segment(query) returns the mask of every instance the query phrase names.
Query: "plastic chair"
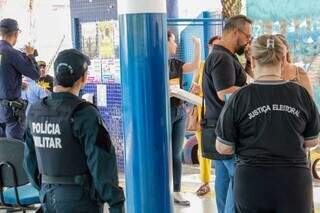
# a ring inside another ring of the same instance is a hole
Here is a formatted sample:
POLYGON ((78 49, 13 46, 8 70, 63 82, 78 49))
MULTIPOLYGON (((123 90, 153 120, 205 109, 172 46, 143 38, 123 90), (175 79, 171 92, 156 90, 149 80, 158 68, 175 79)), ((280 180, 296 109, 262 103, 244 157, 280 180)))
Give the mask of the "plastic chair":
POLYGON ((2 205, 0 208, 4 209, 8 209, 10 211, 18 211, 35 210, 39 209, 34 206, 34 204, 40 204, 39 195, 39 191, 32 186, 29 182, 27 175, 23 167, 24 149, 24 143, 18 140, 5 138, 0 138, 0 204, 2 205))

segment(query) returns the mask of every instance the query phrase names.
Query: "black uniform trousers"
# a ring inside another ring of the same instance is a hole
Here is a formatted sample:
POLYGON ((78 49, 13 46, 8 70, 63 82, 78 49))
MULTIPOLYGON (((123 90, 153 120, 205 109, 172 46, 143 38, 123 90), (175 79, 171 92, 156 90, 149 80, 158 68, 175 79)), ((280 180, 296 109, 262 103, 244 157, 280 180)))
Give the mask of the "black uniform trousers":
POLYGON ((241 166, 236 167, 234 183, 234 195, 236 211, 238 213, 312 213, 312 208, 313 197, 312 194, 312 179, 310 169, 302 167, 276 166, 241 166))
POLYGON ((103 204, 98 202, 97 200, 93 199, 89 189, 83 185, 61 184, 42 184, 40 192, 40 199, 42 207, 43 212, 48 213, 103 213, 103 204))

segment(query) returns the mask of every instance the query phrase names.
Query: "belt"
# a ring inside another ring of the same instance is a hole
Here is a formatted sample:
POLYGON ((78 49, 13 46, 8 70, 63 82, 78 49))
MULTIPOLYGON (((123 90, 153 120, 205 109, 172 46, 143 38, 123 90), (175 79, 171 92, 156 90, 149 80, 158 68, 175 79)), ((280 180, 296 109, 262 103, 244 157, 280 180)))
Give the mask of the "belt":
POLYGON ((12 101, 4 99, 2 99, 0 100, 0 104, 1 106, 10 107, 14 107, 18 109, 22 109, 23 108, 23 104, 18 101, 14 100, 12 101))
POLYGON ((8 100, 2 99, 1 101, 0 99, 0 104, 1 106, 5 106, 9 107, 10 105, 10 101, 8 100))
POLYGON ((88 174, 73 176, 50 176, 42 174, 42 183, 55 184, 72 184, 83 185, 89 183, 90 178, 88 174))

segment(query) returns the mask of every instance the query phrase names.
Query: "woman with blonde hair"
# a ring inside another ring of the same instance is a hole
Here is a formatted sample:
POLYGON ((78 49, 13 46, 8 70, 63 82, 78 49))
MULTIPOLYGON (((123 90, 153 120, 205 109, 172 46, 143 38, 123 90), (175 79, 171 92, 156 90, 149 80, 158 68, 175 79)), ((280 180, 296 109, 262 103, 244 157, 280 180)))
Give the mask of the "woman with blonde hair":
POLYGON ((298 213, 312 213, 312 179, 305 148, 317 146, 320 127, 320 119, 318 110, 309 93, 305 88, 294 82, 283 80, 281 74, 282 65, 285 60, 285 49, 279 38, 273 35, 263 35, 255 40, 252 47, 253 66, 255 70, 255 81, 235 92, 224 106, 218 122, 216 131, 217 135, 216 150, 222 154, 231 154, 235 153, 237 161, 234 181, 234 197, 237 213, 283 212, 298 213))
POLYGON ((300 67, 293 64, 291 60, 291 56, 289 51, 290 47, 285 37, 281 34, 277 34, 276 36, 280 39, 281 43, 284 45, 285 59, 284 61, 281 75, 282 79, 290 81, 294 81, 298 83, 305 88, 306 88, 310 95, 313 96, 313 92, 311 82, 307 74, 304 69, 300 67))

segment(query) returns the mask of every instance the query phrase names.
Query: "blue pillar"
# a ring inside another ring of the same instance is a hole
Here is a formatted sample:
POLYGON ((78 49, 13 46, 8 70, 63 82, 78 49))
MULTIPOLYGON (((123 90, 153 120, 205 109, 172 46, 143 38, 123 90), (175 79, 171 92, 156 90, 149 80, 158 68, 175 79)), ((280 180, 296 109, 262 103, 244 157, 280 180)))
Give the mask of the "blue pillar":
POLYGON ((165 0, 118 0, 120 36, 120 53, 123 112, 125 148, 125 168, 126 190, 126 202, 127 212, 132 213, 169 213, 173 212, 171 194, 172 190, 171 171, 171 143, 169 131, 170 122, 169 118, 168 75, 166 8, 165 0))
MULTIPOLYGON (((204 60, 208 57, 208 53, 209 53, 207 46, 208 42, 211 37, 212 28, 210 31, 209 29, 211 24, 212 27, 212 23, 209 23, 209 21, 204 21, 203 26, 203 44, 204 54, 205 52, 204 56, 204 60)), ((210 13, 208 11, 204 11, 203 14, 203 18, 206 18, 204 19, 210 18, 210 13)))
POLYGON ((80 50, 81 48, 80 39, 81 35, 80 30, 80 23, 78 18, 73 18, 72 21, 72 37, 73 47, 76 49, 80 50))
MULTIPOLYGON (((166 0, 167 6, 167 18, 179 18, 179 11, 178 4, 178 0, 166 0)), ((169 24, 168 29, 172 32, 173 32, 176 37, 176 43, 178 44, 178 48, 179 48, 180 40, 180 38, 178 26, 170 26, 169 24)))
POLYGON ((178 18, 179 16, 178 0, 166 0, 167 4, 167 17, 170 18, 178 18))

